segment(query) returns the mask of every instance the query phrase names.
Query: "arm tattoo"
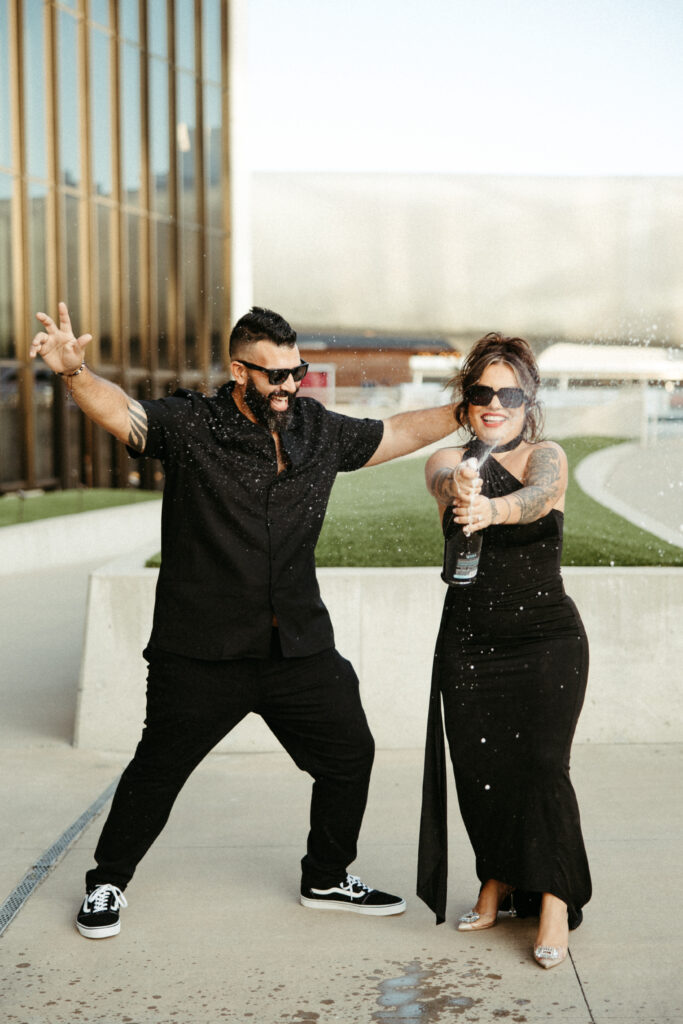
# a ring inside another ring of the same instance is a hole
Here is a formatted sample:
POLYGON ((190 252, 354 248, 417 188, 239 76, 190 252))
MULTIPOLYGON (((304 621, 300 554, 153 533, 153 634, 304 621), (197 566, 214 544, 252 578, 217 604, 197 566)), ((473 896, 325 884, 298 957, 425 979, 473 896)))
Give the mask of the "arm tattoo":
POLYGON ((525 487, 509 496, 517 505, 520 511, 519 523, 530 523, 541 517, 549 506, 553 505, 562 492, 561 471, 561 462, 557 449, 542 447, 533 452, 529 459, 526 473, 525 487))
POLYGON ((456 496, 453 487, 453 468, 444 467, 436 471, 432 477, 430 485, 430 489, 435 498, 442 503, 447 504, 456 496))
POLYGON ((523 492, 517 492, 511 496, 520 510, 520 516, 518 522, 522 524, 533 522, 541 517, 545 508, 546 502, 546 496, 538 488, 532 487, 523 488, 523 492))
POLYGON ((491 524, 497 524, 502 525, 509 520, 511 512, 510 504, 508 498, 504 496, 501 496, 495 499, 490 499, 491 515, 491 524), (502 512, 499 506, 499 502, 505 502, 505 518, 501 519, 502 512))
POLYGON ((136 400, 132 399, 128 403, 129 424, 128 445, 137 451, 142 452, 145 447, 147 439, 148 425, 146 413, 143 407, 136 400))

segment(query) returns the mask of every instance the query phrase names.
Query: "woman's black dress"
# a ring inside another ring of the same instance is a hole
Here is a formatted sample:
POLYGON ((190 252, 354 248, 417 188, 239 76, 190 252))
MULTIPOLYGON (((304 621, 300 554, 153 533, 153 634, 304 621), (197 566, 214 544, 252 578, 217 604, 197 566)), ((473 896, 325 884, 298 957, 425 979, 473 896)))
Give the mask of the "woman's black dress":
MULTIPOLYGON (((542 892, 552 893, 568 904, 570 929, 578 925, 592 889, 575 794, 569 776, 570 747, 585 693, 588 665, 588 642, 579 614, 564 589, 560 573, 563 514, 554 510, 531 524, 490 527, 484 533, 478 576, 470 585, 448 588, 435 652, 424 777, 417 892, 442 922, 445 918, 447 857, 445 761, 441 701, 461 814, 475 853, 477 875, 482 883, 492 878, 515 887, 515 906, 520 916, 538 912, 542 892)), ((491 457, 480 470, 485 495, 496 498, 524 486, 491 457)), ((445 530, 453 517, 449 508, 444 519, 445 530)))

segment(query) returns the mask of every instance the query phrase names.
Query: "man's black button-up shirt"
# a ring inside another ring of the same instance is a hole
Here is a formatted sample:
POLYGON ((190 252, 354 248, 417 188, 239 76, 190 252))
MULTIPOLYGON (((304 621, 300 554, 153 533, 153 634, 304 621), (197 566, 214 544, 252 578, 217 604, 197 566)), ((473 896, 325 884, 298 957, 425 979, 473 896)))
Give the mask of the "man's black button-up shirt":
POLYGON ((232 399, 232 382, 211 397, 182 389, 169 398, 142 402, 148 418, 148 436, 143 455, 162 460, 165 472, 162 518, 162 562, 157 587, 151 646, 192 657, 212 660, 268 656, 273 617, 277 618, 284 656, 309 656, 334 645, 333 629, 316 581, 314 552, 337 471, 357 470, 371 458, 383 436, 382 421, 349 417, 331 412, 312 398, 298 398, 291 427, 280 434, 281 447, 290 467, 279 474, 274 439, 265 428, 246 419, 232 399))

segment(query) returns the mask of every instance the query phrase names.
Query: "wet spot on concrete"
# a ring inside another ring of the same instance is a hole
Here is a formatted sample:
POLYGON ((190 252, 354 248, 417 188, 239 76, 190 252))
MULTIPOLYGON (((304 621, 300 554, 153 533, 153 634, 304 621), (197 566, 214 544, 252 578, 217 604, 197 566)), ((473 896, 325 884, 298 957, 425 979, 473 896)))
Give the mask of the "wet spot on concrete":
POLYGON ((380 982, 377 1002, 381 1008, 373 1013, 372 1020, 380 1024, 402 1024, 407 1020, 418 1020, 425 1024, 432 1024, 465 1013, 478 1005, 482 1000, 463 995, 459 990, 458 978, 453 973, 452 965, 445 960, 437 964, 422 964, 418 960, 403 966, 401 974, 380 982))

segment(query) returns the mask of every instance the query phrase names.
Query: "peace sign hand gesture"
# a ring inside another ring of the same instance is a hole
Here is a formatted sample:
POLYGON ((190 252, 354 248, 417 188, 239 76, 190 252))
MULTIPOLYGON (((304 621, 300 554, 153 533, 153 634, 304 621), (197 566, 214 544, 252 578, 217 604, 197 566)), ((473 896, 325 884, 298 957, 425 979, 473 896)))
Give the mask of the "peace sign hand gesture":
POLYGON ((76 338, 73 331, 67 307, 64 302, 59 302, 59 326, 47 315, 41 312, 35 315, 45 329, 34 336, 29 351, 30 358, 40 355, 53 372, 67 375, 75 373, 83 364, 85 347, 92 337, 89 333, 76 338))

